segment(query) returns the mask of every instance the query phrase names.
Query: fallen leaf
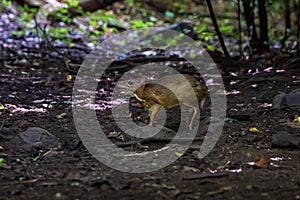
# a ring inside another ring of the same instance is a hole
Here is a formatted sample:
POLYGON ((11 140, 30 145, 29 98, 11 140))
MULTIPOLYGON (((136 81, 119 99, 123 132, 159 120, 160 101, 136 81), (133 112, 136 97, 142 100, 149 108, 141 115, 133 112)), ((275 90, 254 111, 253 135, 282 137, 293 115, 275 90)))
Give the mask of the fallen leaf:
POLYGON ((124 136, 125 135, 121 134, 116 138, 124 142, 125 140, 124 136))
POLYGON ((196 168, 188 166, 183 166, 183 171, 185 172, 189 172, 190 171, 195 173, 200 172, 200 170, 196 168))
POLYGON ((4 159, 2 158, 0 158, 0 167, 3 165, 4 159))
POLYGON ((248 129, 250 130, 248 131, 256 133, 262 132, 255 127, 252 127, 248 129))
POLYGON ((262 157, 261 156, 260 160, 255 163, 256 166, 258 167, 262 167, 267 166, 270 162, 270 160, 268 158, 262 157))
POLYGON ((215 195, 220 194, 224 192, 229 191, 235 188, 232 187, 234 186, 223 186, 225 187, 221 187, 220 189, 213 191, 208 192, 207 194, 211 196, 211 195, 215 195))
POLYGON ((67 113, 62 113, 56 116, 57 119, 61 119, 66 117, 67 113))
POLYGON ((296 116, 294 120, 293 121, 293 122, 297 122, 300 123, 300 116, 296 116))
POLYGON ((184 154, 182 153, 180 153, 176 152, 175 155, 179 157, 180 157, 184 154))
POLYGON ((72 81, 72 77, 73 79, 72 75, 67 75, 66 80, 68 81, 72 81))
POLYGON ((110 132, 108 135, 108 138, 117 138, 121 133, 122 132, 118 132, 112 131, 114 132, 110 132))

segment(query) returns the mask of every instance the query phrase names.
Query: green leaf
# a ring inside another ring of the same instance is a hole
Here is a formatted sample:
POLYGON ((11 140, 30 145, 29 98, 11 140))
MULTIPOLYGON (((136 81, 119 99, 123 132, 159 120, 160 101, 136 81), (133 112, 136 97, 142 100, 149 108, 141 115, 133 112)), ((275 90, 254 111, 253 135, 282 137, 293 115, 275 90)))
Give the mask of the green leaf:
POLYGON ((134 0, 126 0, 125 2, 131 7, 133 7, 135 3, 134 0))
POLYGON ((116 138, 119 139, 124 142, 125 140, 124 136, 125 135, 121 134, 116 138))
POLYGON ((33 161, 37 161, 40 157, 41 155, 40 151, 39 153, 35 158, 34 156, 33 161))
POLYGON ((4 158, 0 158, 0 167, 2 167, 4 162, 4 158))
POLYGON ((63 14, 67 14, 68 12, 69 11, 65 8, 63 8, 59 10, 61 14, 62 13, 63 14))
POLYGON ((7 8, 11 6, 12 1, 4 0, 2 0, 2 4, 3 4, 5 8, 7 8))
POLYGON ((215 49, 214 45, 207 45, 206 49, 210 51, 213 51, 215 49))
POLYGON ((118 43, 121 47, 122 46, 126 45, 126 41, 124 40, 119 40, 118 43))
POLYGON ((168 18, 173 18, 174 17, 174 13, 170 11, 167 10, 165 13, 165 16, 168 18))
POLYGON ((90 26, 95 27, 96 27, 97 23, 97 21, 96 20, 93 20, 89 21, 90 26))
POLYGON ((182 153, 174 152, 176 153, 174 154, 178 157, 180 157, 184 154, 182 153))
POLYGON ((220 29, 221 32, 224 33, 228 34, 232 34, 232 33, 234 29, 234 27, 229 25, 225 25, 227 26, 221 26, 220 29))
POLYGON ((95 30, 94 33, 97 37, 98 36, 102 33, 98 30, 95 30))
POLYGON ((155 22, 157 21, 157 18, 153 16, 150 16, 149 19, 150 21, 155 22))
POLYGON ((189 58, 193 59, 196 58, 196 53, 194 52, 190 52, 189 58))
POLYGON ((69 0, 71 1, 67 1, 67 5, 71 7, 78 7, 79 3, 78 0, 69 0))

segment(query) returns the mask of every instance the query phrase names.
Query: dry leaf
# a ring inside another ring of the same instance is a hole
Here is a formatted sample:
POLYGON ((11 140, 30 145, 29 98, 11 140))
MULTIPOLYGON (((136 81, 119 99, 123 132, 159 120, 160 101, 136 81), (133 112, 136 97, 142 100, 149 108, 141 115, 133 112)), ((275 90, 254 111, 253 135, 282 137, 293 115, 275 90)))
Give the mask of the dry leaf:
POLYGON ((268 158, 262 157, 261 156, 260 160, 255 163, 256 166, 258 167, 262 167, 267 166, 270 162, 270 160, 268 158))
POLYGON ((298 116, 297 115, 293 121, 294 122, 296 122, 300 123, 300 117, 298 116))
POLYGON ((248 131, 256 133, 262 132, 255 127, 252 127, 248 129, 250 130, 248 131))

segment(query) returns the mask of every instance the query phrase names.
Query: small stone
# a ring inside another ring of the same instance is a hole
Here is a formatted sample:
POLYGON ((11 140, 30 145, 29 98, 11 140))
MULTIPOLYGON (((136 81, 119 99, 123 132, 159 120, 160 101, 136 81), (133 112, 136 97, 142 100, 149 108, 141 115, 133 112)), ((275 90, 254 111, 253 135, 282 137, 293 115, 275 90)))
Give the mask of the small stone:
POLYGON ((299 138, 295 135, 289 133, 285 131, 281 131, 273 135, 272 136, 272 145, 278 147, 300 147, 300 138, 299 138))
POLYGON ((25 130, 27 131, 22 132, 17 135, 11 140, 9 144, 10 144, 9 147, 14 150, 24 152, 30 152, 34 151, 41 150, 45 151, 53 149, 59 149, 62 145, 58 138, 46 130, 38 127, 32 127, 25 130))

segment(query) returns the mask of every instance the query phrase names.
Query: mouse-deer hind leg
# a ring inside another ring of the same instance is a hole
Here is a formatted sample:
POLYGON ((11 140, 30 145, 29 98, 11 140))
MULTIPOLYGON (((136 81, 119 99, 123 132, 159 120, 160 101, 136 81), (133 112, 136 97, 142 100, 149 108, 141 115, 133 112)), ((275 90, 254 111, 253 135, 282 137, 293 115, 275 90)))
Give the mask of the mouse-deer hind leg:
POLYGON ((156 105, 151 106, 151 111, 149 125, 150 126, 154 125, 153 124, 154 119, 157 113, 161 107, 162 106, 158 104, 154 104, 156 105))
POLYGON ((197 114, 197 112, 200 112, 199 109, 195 108, 197 107, 192 107, 193 111, 193 113, 191 117, 190 118, 188 126, 189 130, 193 130, 192 129, 193 122, 197 114))

